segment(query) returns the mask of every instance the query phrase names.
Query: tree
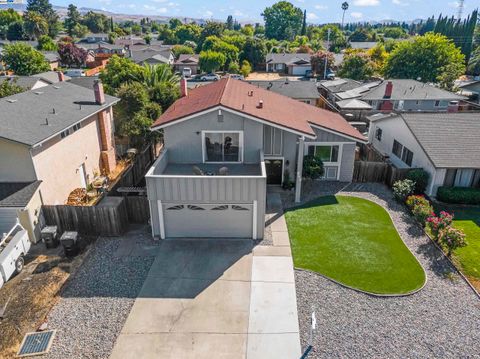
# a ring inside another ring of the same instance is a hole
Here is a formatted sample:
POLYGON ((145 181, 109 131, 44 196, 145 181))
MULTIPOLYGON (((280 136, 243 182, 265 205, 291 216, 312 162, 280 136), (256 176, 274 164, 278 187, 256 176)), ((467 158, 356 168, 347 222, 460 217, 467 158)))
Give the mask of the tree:
POLYGON ((28 39, 27 38, 27 36, 24 30, 23 21, 16 21, 18 22, 11 23, 8 28, 7 33, 7 39, 11 41, 22 40, 28 39))
POLYGON ((75 28, 75 27, 81 24, 82 17, 76 6, 72 4, 69 4, 67 12, 67 16, 64 21, 64 24, 68 34, 73 37, 79 37, 74 34, 75 28))
POLYGON ((242 34, 249 37, 253 36, 255 31, 253 26, 250 24, 246 24, 246 25, 242 27, 240 31, 241 31, 242 34))
POLYGON ((96 13, 92 11, 88 11, 84 16, 82 20, 82 24, 86 26, 92 33, 100 33, 105 32, 108 30, 109 26, 109 20, 104 14, 96 13))
POLYGON ((480 47, 477 47, 477 48, 473 53, 470 59, 467 70, 468 74, 476 76, 480 76, 480 47))
POLYGON ((38 39, 40 36, 48 34, 49 30, 49 25, 47 21, 40 13, 33 11, 29 11, 24 14, 24 28, 26 33, 32 38, 38 39))
POLYGON ((3 61, 9 70, 13 71, 16 75, 23 76, 29 76, 50 70, 50 66, 46 61, 42 53, 36 50, 32 47, 23 43, 15 43, 13 44, 5 45, 2 56, 3 61))
POLYGON ((110 59, 104 70, 100 74, 100 78, 104 86, 106 93, 111 95, 115 95, 116 91, 123 83, 131 82, 133 77, 140 76, 140 72, 143 71, 143 67, 135 63, 131 60, 127 58, 114 55, 110 59))
POLYGON ((302 25, 303 13, 301 9, 286 1, 281 1, 269 7, 267 7, 261 15, 263 16, 265 24, 265 34, 267 38, 272 38, 280 40, 292 40, 296 35, 300 34, 302 25))
POLYGON ((306 18, 306 10, 304 10, 303 19, 302 27, 301 29, 301 33, 299 33, 303 36, 307 35, 306 34, 307 25, 306 18))
POLYGON ((203 51, 211 51, 221 53, 225 56, 226 59, 225 64, 226 68, 232 62, 238 62, 239 49, 235 46, 228 43, 215 36, 210 36, 205 39, 202 48, 203 51))
MULTIPOLYGON (((441 74, 446 70, 445 66, 449 64, 464 64, 465 58, 459 49, 455 47, 452 41, 443 36, 438 34, 429 33, 425 35, 416 37, 413 41, 404 41, 399 43, 387 59, 384 70, 385 76, 391 78, 421 79, 424 82, 436 82, 441 74)), ((457 76, 462 75, 461 66, 456 67, 457 76)), ((450 66, 449 70, 453 69, 450 66)))
POLYGON ((245 78, 251 73, 251 69, 252 70, 249 62, 245 60, 243 60, 240 68, 240 72, 245 78))
POLYGON ((82 48, 77 47, 74 43, 60 43, 59 46, 58 53, 60 58, 60 62, 66 66, 79 68, 84 65, 87 57, 87 51, 82 48))
POLYGON ((177 58, 182 54, 194 54, 194 50, 191 47, 183 45, 174 45, 171 50, 175 57, 175 58, 179 59, 177 58))
POLYGON ((197 42, 199 41, 202 30, 200 26, 196 24, 185 24, 187 25, 182 25, 176 28, 175 31, 175 36, 178 40, 178 43, 183 44, 187 41, 192 41, 197 42))
POLYGON ((0 98, 7 97, 15 94, 20 93, 25 91, 25 89, 21 87, 16 84, 16 80, 13 82, 11 82, 7 79, 3 80, 5 81, 0 82, 0 98))
POLYGON ((146 43, 146 44, 150 45, 151 43, 152 38, 148 33, 144 38, 144 39, 146 43))
POLYGON ((77 23, 73 28, 71 33, 71 37, 72 36, 76 38, 81 38, 85 37, 89 30, 88 27, 79 23, 77 23))
POLYGON ((233 19, 232 15, 228 15, 226 22, 226 28, 229 30, 233 30, 233 19))
POLYGON ((343 2, 341 6, 343 12, 342 17, 342 24, 341 26, 343 30, 344 28, 344 22, 345 14, 349 7, 349 6, 348 2, 343 2))
POLYGON ((206 25, 203 28, 201 32, 200 36, 198 40, 198 45, 199 49, 201 49, 203 45, 203 41, 208 37, 210 36, 214 36, 221 37, 223 33, 225 30, 225 24, 223 23, 211 21, 207 21, 206 25))
POLYGON ((384 29, 383 32, 384 37, 396 39, 405 38, 409 37, 408 36, 408 35, 404 29, 400 27, 388 27, 384 29))
POLYGON ((52 4, 47 0, 28 0, 26 9, 27 13, 30 12, 35 12, 39 14, 44 17, 47 22, 48 26, 48 35, 53 38, 58 34, 59 28, 57 24, 59 17, 53 8, 52 4))
POLYGON ((160 106, 150 101, 148 92, 143 84, 137 82, 123 83, 115 94, 122 100, 114 107, 115 118, 118 134, 129 137, 135 143, 142 144, 143 140, 147 138, 151 132, 150 127, 155 119, 161 114, 161 110, 160 106))
POLYGON ((243 50, 240 55, 240 60, 242 61, 246 60, 254 67, 252 68, 257 68, 259 64, 264 63, 267 52, 266 44, 264 40, 251 37, 253 38, 247 38, 243 47, 243 50))
POLYGON ((0 10, 0 26, 7 26, 7 29, 10 24, 17 22, 22 21, 22 17, 12 8, 11 8, 4 10, 0 10))
POLYGON ((370 57, 374 64, 375 70, 375 72, 380 73, 384 72, 383 71, 383 67, 385 63, 386 59, 388 55, 385 49, 384 45, 380 44, 382 43, 377 43, 377 45, 370 49, 367 53, 370 57))
POLYGON ((352 53, 352 54, 345 56, 342 66, 338 74, 342 77, 351 79, 356 80, 365 80, 371 77, 374 73, 375 69, 375 65, 367 54, 363 53, 352 53))
POLYGON ((441 88, 455 93, 458 89, 455 85, 455 81, 465 72, 465 65, 462 63, 449 63, 444 66, 440 69, 440 73, 437 78, 437 80, 441 88))
POLYGON ((349 40, 352 42, 365 42, 371 40, 371 35, 369 31, 365 28, 358 28, 350 35, 349 40))
POLYGON ((43 51, 57 51, 58 48, 56 43, 47 35, 42 35, 38 40, 38 45, 37 49, 43 51))
POLYGON ((327 70, 331 68, 333 65, 335 60, 334 56, 335 55, 331 52, 321 50, 311 56, 311 60, 312 72, 318 76, 323 76, 325 72, 325 58, 326 60, 327 66, 327 70))
POLYGON ((182 23, 179 19, 175 18, 173 18, 169 20, 169 26, 171 30, 175 30, 178 27, 182 25, 182 23))
POLYGON ((217 52, 213 51, 201 51, 199 58, 199 65, 202 70, 206 72, 213 72, 223 67, 226 61, 226 56, 222 53, 217 52))

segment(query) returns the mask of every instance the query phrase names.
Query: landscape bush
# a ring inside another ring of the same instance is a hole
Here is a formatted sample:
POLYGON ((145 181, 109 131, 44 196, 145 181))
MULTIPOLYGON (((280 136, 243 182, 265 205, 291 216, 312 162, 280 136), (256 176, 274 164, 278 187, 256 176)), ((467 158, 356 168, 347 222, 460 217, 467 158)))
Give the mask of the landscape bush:
POLYGON ((450 256, 455 249, 466 246, 467 244, 465 240, 466 236, 464 232, 458 229, 454 228, 450 226, 448 226, 439 232, 438 240, 443 246, 447 248, 447 255, 450 256))
POLYGON ((393 191, 394 197, 397 201, 401 202, 405 202, 408 196, 412 195, 414 191, 415 186, 414 182, 408 179, 404 179, 406 180, 402 180, 396 181, 393 185, 393 191))
POLYGON ((414 182, 415 182, 415 188, 414 193, 419 194, 424 194, 426 190, 430 176, 430 174, 426 171, 422 169, 414 169, 410 171, 409 171, 406 177, 408 179, 414 182))
POLYGON ((412 195, 407 198, 406 203, 416 220, 424 226, 425 226, 427 218, 428 218, 435 212, 429 201, 422 196, 418 195, 412 195))
POLYGON ((465 204, 480 204, 480 188, 454 187, 439 187, 437 194, 437 200, 448 203, 465 204))
POLYGON ((453 221, 453 215, 445 211, 441 211, 439 217, 434 214, 427 218, 427 225, 435 241, 440 242, 440 232, 444 230, 445 228, 450 227, 453 221))
POLYGON ((303 177, 311 179, 316 179, 321 177, 324 173, 324 168, 322 160, 318 157, 313 155, 308 155, 304 157, 303 166, 303 177))

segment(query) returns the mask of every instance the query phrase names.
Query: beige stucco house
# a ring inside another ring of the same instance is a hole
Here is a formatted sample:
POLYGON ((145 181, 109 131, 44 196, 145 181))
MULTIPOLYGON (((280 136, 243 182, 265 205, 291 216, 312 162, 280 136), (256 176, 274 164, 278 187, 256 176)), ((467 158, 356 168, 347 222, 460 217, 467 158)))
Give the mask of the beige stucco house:
POLYGON ((108 173, 114 169, 116 164, 113 135, 113 120, 112 107, 119 99, 104 94, 101 83, 95 83, 94 88, 90 89, 64 82, 0 99, 0 154, 0 184, 25 183, 39 183, 36 192, 42 204, 63 204, 73 189, 87 186, 93 179, 95 174, 108 173))

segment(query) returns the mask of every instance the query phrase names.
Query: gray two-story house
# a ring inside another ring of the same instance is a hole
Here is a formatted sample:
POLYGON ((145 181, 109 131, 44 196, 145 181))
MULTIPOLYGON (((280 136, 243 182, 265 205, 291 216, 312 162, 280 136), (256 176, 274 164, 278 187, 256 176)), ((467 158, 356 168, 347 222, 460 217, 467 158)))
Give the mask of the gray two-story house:
POLYGON ((267 185, 280 185, 287 180, 295 181, 296 200, 300 201, 303 159, 306 154, 315 154, 321 157, 324 163, 326 180, 350 182, 352 178, 354 161, 357 142, 366 142, 365 138, 339 115, 235 79, 225 78, 211 84, 187 91, 186 81, 182 80, 182 97, 173 104, 153 125, 151 129, 164 132, 164 150, 146 176, 148 196, 150 206, 153 236, 163 238, 182 237, 263 238, 267 185))

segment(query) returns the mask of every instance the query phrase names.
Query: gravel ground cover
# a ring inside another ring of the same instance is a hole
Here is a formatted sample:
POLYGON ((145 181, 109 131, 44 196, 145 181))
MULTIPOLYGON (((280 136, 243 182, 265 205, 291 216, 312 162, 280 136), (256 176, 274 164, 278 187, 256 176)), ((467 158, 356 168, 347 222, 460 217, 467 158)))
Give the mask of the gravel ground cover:
POLYGON ((37 358, 59 359, 72 358, 108 358, 118 335, 121 330, 147 275, 156 253, 156 244, 152 241, 148 232, 143 228, 130 232, 122 238, 100 238, 94 245, 89 256, 61 293, 61 299, 54 307, 48 317, 48 328, 57 330, 50 353, 37 358))
MULTIPOLYGON (((335 190, 334 193, 356 196, 372 200, 388 210, 400 235, 425 269, 427 276, 426 287, 416 294, 403 297, 381 298, 370 296, 341 286, 312 272, 295 270, 295 278, 302 349, 308 344, 311 311, 316 311, 317 329, 313 343, 314 348, 310 358, 480 358, 480 300, 409 216, 404 207, 394 201, 387 187, 376 184, 353 184, 342 190, 335 190)), ((306 200, 316 197, 314 192, 306 196, 306 200)))

